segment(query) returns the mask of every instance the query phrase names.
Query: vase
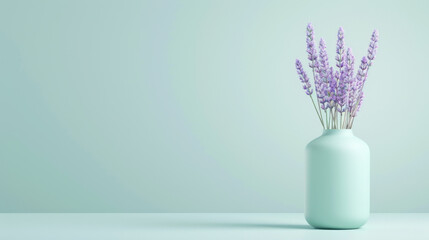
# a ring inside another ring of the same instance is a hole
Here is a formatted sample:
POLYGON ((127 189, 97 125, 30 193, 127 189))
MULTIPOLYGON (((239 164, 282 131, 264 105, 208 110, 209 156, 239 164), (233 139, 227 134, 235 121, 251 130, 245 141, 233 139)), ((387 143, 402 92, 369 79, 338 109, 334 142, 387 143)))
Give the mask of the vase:
POLYGON ((358 228, 365 224, 369 217, 370 209, 370 153, 368 145, 362 140, 354 136, 351 129, 329 129, 323 131, 323 134, 309 143, 306 147, 306 204, 305 217, 307 222, 312 226, 316 228, 337 229, 353 229, 358 228))

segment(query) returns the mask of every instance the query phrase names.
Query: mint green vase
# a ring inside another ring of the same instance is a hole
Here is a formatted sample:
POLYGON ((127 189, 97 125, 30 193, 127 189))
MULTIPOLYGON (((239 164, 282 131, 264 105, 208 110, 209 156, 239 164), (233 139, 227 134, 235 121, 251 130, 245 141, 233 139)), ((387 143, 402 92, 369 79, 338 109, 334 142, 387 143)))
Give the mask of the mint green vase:
POLYGON ((307 159, 306 164, 307 177, 306 178, 306 207, 305 218, 310 225, 316 228, 341 229, 353 229, 358 228, 365 224, 369 217, 370 209, 370 153, 368 145, 362 140, 354 136, 351 129, 330 129, 324 131, 322 135, 309 143, 306 148, 307 159))

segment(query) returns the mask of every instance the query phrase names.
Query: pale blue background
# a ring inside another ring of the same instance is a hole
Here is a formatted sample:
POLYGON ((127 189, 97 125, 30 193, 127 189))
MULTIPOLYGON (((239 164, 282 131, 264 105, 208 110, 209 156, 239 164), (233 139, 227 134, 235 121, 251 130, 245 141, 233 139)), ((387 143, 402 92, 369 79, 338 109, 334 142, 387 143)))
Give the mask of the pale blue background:
POLYGON ((353 48, 358 59, 365 54, 372 29, 377 28, 380 33, 379 53, 366 85, 366 98, 355 124, 354 133, 369 143, 372 151, 372 212, 429 212, 429 150, 427 142, 428 101, 429 14, 429 4, 424 1, 143 1, 71 1, 0 1, 0 212, 300 212, 304 210, 304 145, 322 132, 309 99, 303 92, 294 68, 295 58, 305 59, 305 26, 310 20, 314 24, 317 38, 325 36, 332 61, 338 26, 344 26, 347 45, 353 48))

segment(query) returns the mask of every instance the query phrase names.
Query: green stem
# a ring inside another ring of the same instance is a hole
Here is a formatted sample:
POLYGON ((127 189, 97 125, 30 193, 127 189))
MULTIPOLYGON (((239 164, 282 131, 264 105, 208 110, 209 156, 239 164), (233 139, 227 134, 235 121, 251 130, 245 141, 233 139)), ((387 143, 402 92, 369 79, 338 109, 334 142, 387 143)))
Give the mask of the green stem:
POLYGON ((328 126, 328 114, 325 108, 324 112, 325 112, 326 123, 328 126))
POLYGON ((329 119, 329 128, 332 129, 331 124, 332 126, 332 122, 331 113, 330 115, 331 110, 329 110, 328 121, 329 119))
POLYGON ((325 129, 325 125, 324 124, 321 116, 317 110, 317 108, 315 104, 314 100, 312 96, 312 95, 311 93, 310 97, 312 101, 314 108, 318 116, 323 128, 325 129))
POLYGON ((351 120, 350 128, 352 128, 354 120, 354 116, 351 120))
POLYGON ((347 108, 344 113, 344 118, 342 122, 342 128, 346 128, 345 123, 347 118, 348 112, 347 108))
POLYGON ((352 123, 354 119, 355 118, 350 115, 350 117, 348 121, 348 125, 351 130, 352 127, 352 123))
MULTIPOLYGON (((320 116, 321 116, 322 121, 323 123, 323 115, 321 109, 320 103, 317 97, 317 93, 316 95, 316 100, 318 104, 320 116)), ((324 127, 324 124, 323 125, 324 127)))
POLYGON ((337 124, 338 120, 337 117, 337 107, 335 103, 334 110, 334 128, 337 128, 337 124))
MULTIPOLYGON (((365 78, 361 80, 364 81, 360 89, 360 91, 356 92, 360 94, 363 89, 364 85, 366 81, 367 76, 369 71, 369 69, 371 65, 371 60, 369 60, 367 69, 365 74, 365 78)), ((359 97, 358 97, 355 105, 353 109, 352 110, 353 113, 355 114, 357 110, 357 107, 361 98, 359 94, 359 97)))
MULTIPOLYGON (((318 113, 319 117, 321 120, 323 127, 324 125, 323 120, 321 116, 322 116, 322 110, 321 112, 320 102, 318 101, 317 94, 316 84, 315 83, 316 98, 318 105, 319 110, 318 113)), ((316 75, 314 67, 313 70, 312 68, 314 82, 316 83, 316 75)), ((316 111, 317 113, 317 108, 316 111)))

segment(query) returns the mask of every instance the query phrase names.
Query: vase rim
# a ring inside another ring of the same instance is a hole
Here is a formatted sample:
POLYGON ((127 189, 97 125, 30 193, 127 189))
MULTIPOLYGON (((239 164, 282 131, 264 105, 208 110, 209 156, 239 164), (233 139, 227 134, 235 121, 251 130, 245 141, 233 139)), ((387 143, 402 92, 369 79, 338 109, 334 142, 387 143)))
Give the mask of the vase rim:
POLYGON ((352 131, 352 129, 324 129, 324 131, 352 131))
POLYGON ((339 134, 353 134, 353 133, 352 129, 324 129, 322 135, 339 134))

